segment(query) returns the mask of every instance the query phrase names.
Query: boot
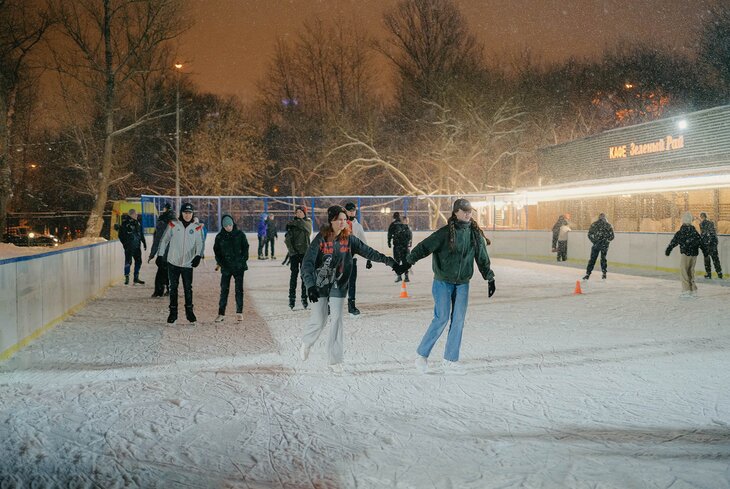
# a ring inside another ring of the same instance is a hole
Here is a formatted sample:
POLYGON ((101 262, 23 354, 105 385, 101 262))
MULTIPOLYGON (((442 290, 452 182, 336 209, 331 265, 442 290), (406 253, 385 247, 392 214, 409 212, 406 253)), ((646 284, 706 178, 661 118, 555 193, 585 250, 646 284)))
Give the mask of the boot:
POLYGON ((590 276, 590 274, 587 274, 581 279, 585 280, 589 280, 590 276))
POLYGON ((405 275, 404 282, 408 283, 409 281, 410 283, 408 272, 406 272, 405 275))
POLYGON ((169 324, 175 324, 175 323, 177 319, 177 309, 175 308, 170 308, 170 312, 166 322, 169 324))
POLYGON ((722 279, 723 277, 723 276, 722 272, 718 272, 717 275, 718 275, 718 279, 722 279))
POLYGON ((129 275, 127 274, 126 276, 125 274, 125 278, 124 285, 129 285, 129 275))
POLYGON ((602 277, 600 278, 605 279, 607 278, 607 272, 603 271, 605 272, 602 272, 602 277))
POLYGON ((401 275, 398 275, 394 282, 397 283, 401 281, 402 281, 402 279, 401 275))
POLYGON ((711 279, 712 277, 711 273, 706 273, 704 276, 705 279, 711 279))
POLYGON ((306 299, 302 299, 302 305, 305 310, 308 309, 308 301, 306 299))
POLYGON ((348 300, 348 311, 350 315, 356 316, 360 315, 360 312, 355 305, 355 301, 353 300, 348 300))
POLYGON ((295 305, 295 299, 291 298, 289 300, 289 307, 292 311, 294 309, 295 305))
POLYGON ((193 306, 186 306, 185 309, 186 315, 186 319, 191 323, 196 323, 197 319, 193 311, 193 306))
POLYGON ((140 280, 138 276, 134 278, 133 283, 136 284, 144 285, 145 283, 144 281, 140 280))

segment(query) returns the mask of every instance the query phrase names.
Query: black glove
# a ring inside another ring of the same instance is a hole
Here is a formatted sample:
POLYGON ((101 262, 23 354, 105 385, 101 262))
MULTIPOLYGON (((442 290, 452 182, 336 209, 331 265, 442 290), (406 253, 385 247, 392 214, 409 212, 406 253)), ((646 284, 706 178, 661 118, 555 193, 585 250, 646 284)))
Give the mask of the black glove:
POLYGON ((391 243, 388 243, 388 248, 391 248, 391 243))
POLYGON ((309 287, 307 292, 308 296, 310 302, 314 303, 318 302, 319 296, 320 298, 318 290, 316 286, 311 286, 313 287, 309 287))
POLYGON ((195 256, 192 261, 192 267, 194 268, 198 266, 200 264, 201 258, 200 256, 195 256))
POLYGON ((371 269, 373 265, 372 266, 372 262, 371 260, 367 260, 366 265, 366 269, 371 269))
POLYGON ((494 294, 496 290, 496 285, 494 280, 490 280, 488 283, 488 297, 492 297, 494 294))
POLYGON ((406 261, 407 262, 401 263, 403 264, 396 263, 393 267, 394 272, 398 275, 400 275, 406 272, 410 269, 412 265, 406 261))
POLYGON ((671 252, 671 248, 668 247, 665 252, 666 257, 667 256, 670 256, 671 252))

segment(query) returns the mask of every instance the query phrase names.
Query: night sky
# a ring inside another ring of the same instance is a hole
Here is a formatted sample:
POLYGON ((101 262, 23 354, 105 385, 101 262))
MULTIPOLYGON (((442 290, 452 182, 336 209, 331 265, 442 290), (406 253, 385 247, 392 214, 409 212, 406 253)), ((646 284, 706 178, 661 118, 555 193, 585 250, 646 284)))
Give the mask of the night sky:
MULTIPOLYGON (((551 61, 561 60, 573 55, 578 57, 595 56, 622 39, 647 41, 665 46, 680 53, 692 53, 700 23, 715 0, 457 0, 457 4, 467 19, 472 30, 486 46, 487 54, 505 60, 527 48, 544 60, 551 61)), ((396 4, 398 0, 191 0, 190 14, 196 24, 180 40, 180 58, 188 62, 186 69, 201 89, 220 94, 235 94, 249 102, 256 94, 256 83, 263 75, 278 37, 296 36, 305 20, 317 15, 324 19, 354 19, 376 37, 383 38, 382 14, 396 4)))

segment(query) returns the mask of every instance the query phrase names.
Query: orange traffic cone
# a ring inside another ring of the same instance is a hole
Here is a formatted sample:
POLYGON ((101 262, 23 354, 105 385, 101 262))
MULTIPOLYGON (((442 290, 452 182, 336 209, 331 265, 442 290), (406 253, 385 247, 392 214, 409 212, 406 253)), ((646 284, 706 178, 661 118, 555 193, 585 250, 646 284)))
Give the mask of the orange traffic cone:
POLYGON ((409 296, 407 292, 407 289, 406 282, 402 282, 401 289, 400 298, 409 298, 409 296))
POLYGON ((576 283, 575 289, 573 295, 577 295, 582 294, 581 286, 580 284, 580 280, 577 280, 576 283))

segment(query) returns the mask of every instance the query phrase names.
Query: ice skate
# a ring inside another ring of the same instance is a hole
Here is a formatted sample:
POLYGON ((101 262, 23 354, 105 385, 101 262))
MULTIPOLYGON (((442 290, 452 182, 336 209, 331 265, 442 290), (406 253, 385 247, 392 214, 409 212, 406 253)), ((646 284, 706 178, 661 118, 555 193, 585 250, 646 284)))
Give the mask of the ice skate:
POLYGON ((607 272, 602 272, 602 280, 605 280, 607 277, 607 272))
POLYGON ((361 314, 359 310, 355 305, 355 301, 353 300, 348 300, 348 313, 353 316, 357 316, 361 314))
POLYGON ((137 277, 135 277, 133 281, 133 285, 134 284, 144 285, 145 283, 145 282, 141 280, 137 277))
POLYGON ((444 374, 458 375, 462 375, 466 373, 463 369, 461 364, 457 361, 455 362, 444 359, 443 364, 444 374))
POLYGON ((428 367, 428 361, 425 357, 418 355, 415 361, 415 366, 418 372, 422 374, 423 374, 427 373, 428 367))
POLYGON ((590 276, 590 274, 585 274, 587 275, 583 276, 582 280, 586 281, 589 280, 590 276))
POLYGON ((328 365, 328 367, 331 373, 336 374, 342 374, 344 371, 343 366, 340 362, 336 364, 332 364, 328 365))
POLYGON ((243 320, 243 313, 237 313, 236 316, 236 318, 238 322, 242 322, 243 320))
POLYGON ((219 322, 223 322, 225 320, 225 316, 220 314, 215 318, 214 322, 219 323, 219 322))
POLYGON ((125 275, 125 278, 124 285, 129 285, 129 275, 125 275))
POLYGON ((177 320, 177 310, 175 309, 171 309, 169 315, 167 319, 167 323, 173 325, 171 324, 175 324, 177 320))
POLYGON ((193 324, 197 322, 197 319, 193 311, 193 307, 186 307, 185 310, 186 314, 186 318, 189 322, 189 323, 193 324))
POLYGON ((400 282, 402 279, 402 278, 399 274, 394 281, 396 283, 400 282))

